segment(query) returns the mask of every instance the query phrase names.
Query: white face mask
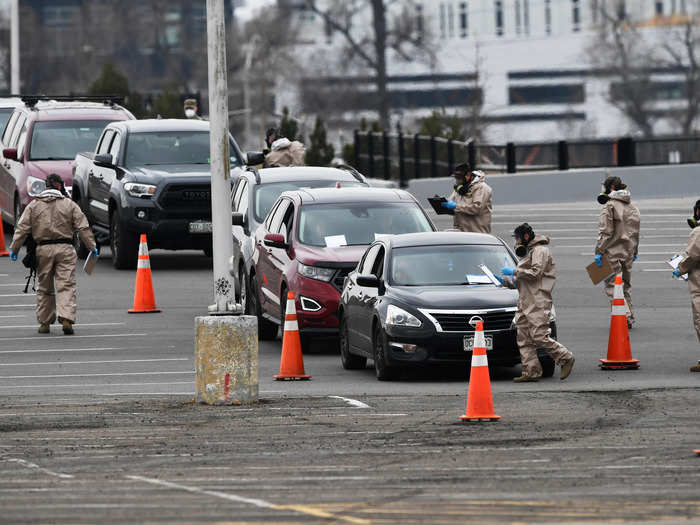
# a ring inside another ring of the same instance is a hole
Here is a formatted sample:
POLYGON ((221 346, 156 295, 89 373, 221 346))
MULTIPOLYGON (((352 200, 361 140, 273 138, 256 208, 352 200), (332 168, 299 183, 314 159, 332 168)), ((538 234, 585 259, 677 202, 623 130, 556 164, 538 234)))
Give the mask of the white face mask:
POLYGON ((190 108, 186 109, 185 110, 185 114, 187 118, 193 118, 195 115, 195 110, 190 108))

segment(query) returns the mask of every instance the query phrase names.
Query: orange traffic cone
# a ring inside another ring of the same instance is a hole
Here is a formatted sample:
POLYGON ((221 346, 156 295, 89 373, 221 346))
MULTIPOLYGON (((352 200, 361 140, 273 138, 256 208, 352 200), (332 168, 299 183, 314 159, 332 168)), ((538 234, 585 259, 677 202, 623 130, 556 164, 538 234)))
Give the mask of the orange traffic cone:
POLYGON ((151 313, 160 312, 161 310, 156 308, 148 250, 146 235, 141 233, 139 249, 133 308, 128 310, 128 313, 151 313))
POLYGON ((694 449, 694 453, 698 456, 700 456, 700 449, 696 449, 695 451, 694 449))
POLYGON ((624 298, 622 277, 619 273, 615 278, 615 282, 610 329, 607 359, 601 359, 600 368, 605 370, 630 369, 639 369, 639 361, 632 358, 628 327, 627 322, 627 306, 624 298))
POLYGON ((9 256, 9 252, 6 249, 2 219, 0 216, 0 256, 9 256))
POLYGON ((286 311, 283 332, 283 342, 279 375, 274 376, 274 380, 309 380, 311 376, 305 374, 302 352, 296 313, 294 295, 292 292, 288 292, 286 311))
POLYGON ((487 357, 485 340, 483 332, 483 321, 477 321, 474 337, 474 346, 472 355, 470 376, 466 411, 465 415, 460 417, 463 421, 496 421, 500 419, 500 416, 494 414, 487 357))

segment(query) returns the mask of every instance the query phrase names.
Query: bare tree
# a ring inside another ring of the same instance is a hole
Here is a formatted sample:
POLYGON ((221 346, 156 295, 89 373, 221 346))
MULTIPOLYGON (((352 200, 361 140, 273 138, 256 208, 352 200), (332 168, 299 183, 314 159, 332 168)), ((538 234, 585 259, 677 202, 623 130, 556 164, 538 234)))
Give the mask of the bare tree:
POLYGON ((697 120, 700 110, 700 2, 695 1, 692 12, 684 16, 681 24, 670 27, 664 33, 659 46, 661 55, 660 62, 662 66, 668 69, 681 72, 683 89, 681 95, 684 101, 683 108, 679 111, 670 112, 671 119, 682 134, 687 136, 694 133, 697 120))
POLYGON ((416 7, 413 0, 404 1, 400 7, 398 0, 331 0, 324 3, 325 7, 321 7, 316 0, 305 0, 307 8, 321 17, 328 30, 340 34, 346 44, 341 62, 346 64, 354 62, 371 71, 375 82, 377 98, 377 109, 382 127, 388 130, 390 103, 387 88, 387 53, 392 52, 397 60, 408 62, 419 60, 434 61, 434 55, 429 36, 425 28, 421 17, 415 15, 416 7), (371 12, 371 25, 365 22, 371 12))
POLYGON ((624 8, 624 2, 617 0, 611 2, 600 2, 597 7, 601 22, 597 32, 587 50, 587 55, 593 66, 612 76, 616 80, 612 85, 608 96, 610 103, 616 107, 647 137, 653 136, 656 113, 654 109, 655 95, 652 79, 652 66, 655 61, 654 52, 649 44, 624 8))

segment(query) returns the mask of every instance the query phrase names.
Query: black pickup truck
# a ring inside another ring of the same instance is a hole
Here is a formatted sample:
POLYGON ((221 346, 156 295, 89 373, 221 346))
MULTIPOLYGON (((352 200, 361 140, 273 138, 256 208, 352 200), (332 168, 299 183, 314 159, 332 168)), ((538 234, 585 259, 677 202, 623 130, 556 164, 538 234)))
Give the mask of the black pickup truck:
MULTIPOLYGON (((120 269, 136 268, 139 234, 148 234, 149 248, 178 249, 201 249, 210 257, 212 249, 209 122, 196 120, 160 119, 113 122, 107 126, 98 141, 95 153, 79 153, 74 161, 72 199, 77 202, 88 218, 99 245, 110 245, 114 267, 120 269)), ((236 180, 247 159, 231 136, 229 149, 232 183, 236 180)), ((76 238, 76 250, 81 258, 87 255, 87 249, 76 238)), ((263 158, 258 153, 253 163, 263 158)))

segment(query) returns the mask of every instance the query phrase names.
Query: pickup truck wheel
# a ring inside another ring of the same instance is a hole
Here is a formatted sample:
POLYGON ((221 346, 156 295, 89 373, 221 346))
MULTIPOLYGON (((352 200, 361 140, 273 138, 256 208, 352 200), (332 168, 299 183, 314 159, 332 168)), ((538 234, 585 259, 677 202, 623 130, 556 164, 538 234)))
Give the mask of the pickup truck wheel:
POLYGON ((114 210, 110 217, 110 246, 112 253, 112 260, 113 266, 117 269, 135 269, 138 258, 138 240, 137 236, 123 229, 120 223, 119 214, 119 210, 114 210))
POLYGON ((80 259, 86 259, 89 254, 89 250, 87 248, 81 240, 77 233, 73 233, 73 244, 76 251, 77 257, 80 259))
POLYGON ((273 340, 276 338, 278 330, 278 326, 273 322, 266 319, 262 316, 262 307, 259 298, 259 290, 256 277, 254 274, 251 278, 251 284, 249 293, 251 298, 250 303, 251 301, 252 314, 256 316, 258 320, 258 335, 260 340, 273 340))

